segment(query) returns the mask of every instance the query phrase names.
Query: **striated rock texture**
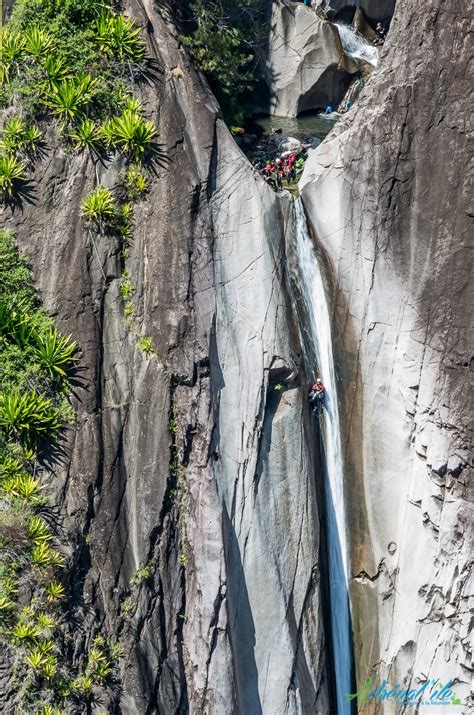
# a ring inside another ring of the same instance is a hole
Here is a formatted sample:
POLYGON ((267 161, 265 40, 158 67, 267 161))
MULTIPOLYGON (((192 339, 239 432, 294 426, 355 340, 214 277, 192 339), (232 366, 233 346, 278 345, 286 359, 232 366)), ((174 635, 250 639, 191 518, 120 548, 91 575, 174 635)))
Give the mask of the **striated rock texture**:
MULTIPOLYGON (((78 660, 95 633, 118 637, 125 654, 118 674, 119 687, 112 694, 100 693, 102 710, 127 715, 186 713, 200 714, 329 712, 319 587, 319 534, 314 455, 308 412, 298 378, 301 365, 299 341, 282 262, 286 232, 292 230, 291 198, 278 198, 253 172, 227 131, 209 89, 191 68, 165 9, 157 10, 151 0, 125 2, 126 10, 147 30, 148 51, 160 61, 156 83, 141 88, 145 107, 158 124, 163 153, 148 198, 136 207, 134 235, 125 264, 133 287, 133 317, 126 322, 120 293, 122 248, 114 237, 87 235, 80 218, 80 202, 92 188, 96 170, 103 184, 113 187, 121 167, 117 160, 109 167, 94 166, 88 155, 72 156, 57 146, 54 131, 48 131, 48 153, 33 177, 32 204, 1 216, 3 225, 15 228, 18 245, 28 256, 45 305, 65 334, 71 333, 82 347, 81 383, 76 392, 77 423, 67 431, 63 459, 48 478, 61 510, 63 535, 69 546, 68 560, 71 595, 68 614, 73 657, 78 660), (155 353, 147 356, 137 347, 141 336, 150 336, 155 353)), ((9 696, 3 712, 14 712, 14 700, 9 696)))
MULTIPOLYGON (((304 171, 302 197, 318 242, 325 255, 334 287, 334 334, 337 351, 347 475, 346 487, 352 563, 351 591, 358 685, 364 684, 368 676, 413 687, 425 678, 454 679, 454 691, 464 701, 468 697, 472 658, 468 629, 468 606, 473 514, 469 462, 470 432, 469 393, 472 364, 472 293, 470 253, 472 246, 472 210, 469 206, 467 100, 471 90, 468 71, 472 47, 468 7, 462 0, 427 0, 421 16, 416 2, 400 0, 381 62, 358 103, 321 146, 311 154, 304 171)), ((361 712, 395 712, 392 706, 371 705, 361 712)), ((450 712, 470 712, 468 705, 452 707, 450 712)))
POLYGON ((271 25, 264 70, 266 83, 269 93, 268 105, 262 106, 262 110, 274 115, 286 117, 294 117, 307 110, 323 108, 330 104, 336 105, 340 102, 350 82, 348 71, 355 72, 357 68, 347 64, 336 28, 317 14, 309 7, 285 0, 278 0, 272 4, 271 25))

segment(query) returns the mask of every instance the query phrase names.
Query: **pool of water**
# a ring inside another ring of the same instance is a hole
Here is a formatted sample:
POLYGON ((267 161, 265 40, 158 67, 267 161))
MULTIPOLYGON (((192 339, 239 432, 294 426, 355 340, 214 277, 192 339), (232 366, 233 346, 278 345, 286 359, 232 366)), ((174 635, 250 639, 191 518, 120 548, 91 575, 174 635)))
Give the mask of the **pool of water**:
POLYGON ((243 137, 236 137, 237 142, 252 163, 271 160, 280 155, 283 150, 281 144, 289 137, 295 138, 301 141, 305 148, 316 148, 330 131, 339 117, 335 112, 328 116, 314 114, 295 118, 282 118, 266 116, 254 118, 247 130, 247 135, 243 137))
POLYGON ((294 118, 284 118, 267 116, 253 119, 254 123, 258 125, 268 134, 272 133, 272 129, 277 130, 281 129, 282 136, 290 136, 304 141, 314 138, 322 140, 325 138, 333 126, 337 117, 332 116, 327 118, 319 114, 307 115, 294 118))

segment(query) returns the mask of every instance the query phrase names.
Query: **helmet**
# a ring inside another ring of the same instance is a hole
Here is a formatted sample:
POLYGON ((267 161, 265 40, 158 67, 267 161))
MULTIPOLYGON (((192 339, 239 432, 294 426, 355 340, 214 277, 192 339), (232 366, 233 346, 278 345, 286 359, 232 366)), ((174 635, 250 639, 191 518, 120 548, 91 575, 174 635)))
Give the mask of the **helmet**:
POLYGON ((321 383, 321 379, 319 378, 318 377, 316 381, 319 385, 321 383))

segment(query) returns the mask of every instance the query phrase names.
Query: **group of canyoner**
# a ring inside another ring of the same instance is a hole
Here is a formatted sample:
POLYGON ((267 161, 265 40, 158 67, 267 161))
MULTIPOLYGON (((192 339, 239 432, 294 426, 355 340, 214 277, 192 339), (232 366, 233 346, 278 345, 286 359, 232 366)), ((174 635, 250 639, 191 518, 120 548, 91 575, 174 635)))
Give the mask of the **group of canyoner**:
POLYGON ((283 183, 284 181, 289 185, 296 182, 298 174, 302 172, 305 160, 302 155, 298 155, 293 151, 287 151, 277 158, 264 161, 259 161, 255 164, 255 168, 264 179, 267 184, 275 191, 279 191, 283 190, 283 183))

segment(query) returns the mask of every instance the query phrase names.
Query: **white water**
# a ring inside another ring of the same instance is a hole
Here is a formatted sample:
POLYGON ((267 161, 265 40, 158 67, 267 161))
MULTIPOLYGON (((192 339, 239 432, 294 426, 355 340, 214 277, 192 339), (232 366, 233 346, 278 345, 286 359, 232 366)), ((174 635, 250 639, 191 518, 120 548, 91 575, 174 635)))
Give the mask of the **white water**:
POLYGON ((308 232, 306 218, 301 200, 297 199, 295 203, 296 231, 296 250, 298 281, 309 323, 308 328, 316 355, 319 374, 326 388, 326 402, 321 421, 327 474, 325 487, 326 501, 328 563, 333 651, 336 682, 338 715, 350 715, 351 709, 345 696, 351 692, 351 667, 352 663, 348 590, 347 546, 343 486, 343 463, 338 405, 329 311, 320 267, 313 243, 308 232))
POLYGON ((372 66, 377 67, 379 60, 379 53, 377 48, 368 43, 362 35, 349 26, 342 23, 334 23, 338 30, 344 52, 349 58, 364 60, 371 64, 372 66))

